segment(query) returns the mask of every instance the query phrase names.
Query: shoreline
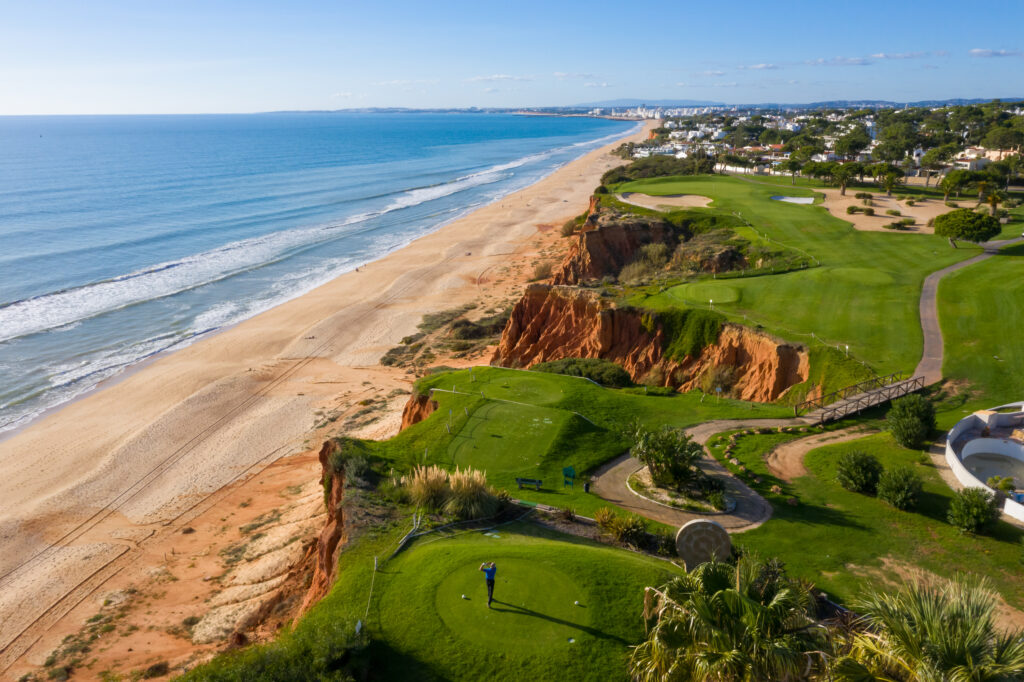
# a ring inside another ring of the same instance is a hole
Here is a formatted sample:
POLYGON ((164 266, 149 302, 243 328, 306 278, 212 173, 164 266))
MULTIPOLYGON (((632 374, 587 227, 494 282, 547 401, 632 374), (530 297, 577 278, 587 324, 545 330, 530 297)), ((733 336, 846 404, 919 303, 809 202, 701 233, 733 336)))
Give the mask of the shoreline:
MULTIPOLYGON (((318 288, 330 284, 340 277, 371 265, 386 258, 396 252, 406 248, 421 238, 428 236, 480 210, 536 185, 568 165, 593 152, 608 146, 620 144, 622 140, 639 133, 636 129, 625 133, 611 142, 600 146, 545 173, 525 187, 511 191, 484 204, 459 213, 436 224, 425 234, 409 238, 372 259, 354 264, 351 269, 339 273, 326 282, 320 284, 308 291, 293 296, 249 317, 218 327, 196 333, 192 338, 183 340, 171 349, 158 351, 125 365, 115 373, 64 402, 46 408, 16 427, 0 431, 0 445, 41 421, 57 414, 65 408, 98 392, 114 386, 155 361, 181 351, 227 331, 258 316, 303 297, 318 288)), ((603 136, 594 140, 600 140, 610 136, 603 136)))
MULTIPOLYGON (((0 543, 0 653, 64 597, 82 578, 102 571, 181 513, 256 464, 306 450, 318 415, 382 384, 388 388, 413 383, 405 371, 379 366, 380 355, 414 330, 423 314, 475 301, 480 308, 503 304, 520 293, 533 263, 550 258, 560 242, 557 227, 583 209, 602 172, 623 162, 607 153, 627 139, 644 139, 650 123, 559 167, 531 185, 478 208, 354 271, 345 273, 303 295, 123 373, 0 441, 0 500, 0 543)), ((13 646, 5 654, 20 656, 13 646)))

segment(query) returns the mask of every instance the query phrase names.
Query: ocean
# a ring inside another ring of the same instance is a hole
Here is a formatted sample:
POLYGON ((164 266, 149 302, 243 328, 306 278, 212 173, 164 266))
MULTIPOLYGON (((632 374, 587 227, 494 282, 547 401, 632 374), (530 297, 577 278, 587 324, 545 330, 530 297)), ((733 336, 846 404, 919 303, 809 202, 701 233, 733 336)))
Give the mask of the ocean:
POLYGON ((634 123, 597 119, 478 114, 391 114, 285 113, 236 115, 0 117, 0 433, 21 427, 145 358, 176 349, 293 298, 404 245, 470 211, 535 182, 567 162, 636 128, 634 123))

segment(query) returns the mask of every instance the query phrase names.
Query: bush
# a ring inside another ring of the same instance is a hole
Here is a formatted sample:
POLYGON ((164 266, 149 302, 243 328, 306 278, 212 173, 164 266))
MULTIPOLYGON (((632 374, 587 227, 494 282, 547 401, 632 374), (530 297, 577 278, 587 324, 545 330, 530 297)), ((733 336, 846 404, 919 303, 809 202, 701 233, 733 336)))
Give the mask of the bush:
POLYGON ((726 509, 727 501, 723 492, 719 491, 714 491, 709 493, 706 497, 707 502, 717 511, 723 511, 726 509))
POLYGON ((450 496, 444 505, 444 512, 460 519, 479 519, 493 516, 499 509, 500 503, 491 489, 487 484, 486 475, 482 471, 471 469, 457 470, 449 475, 450 496))
POLYGON ((619 365, 611 361, 597 358, 565 358, 565 359, 539 363, 531 368, 536 371, 588 378, 601 385, 619 388, 633 385, 630 375, 619 365))
POLYGON ((958 208, 959 206, 960 205, 956 202, 952 201, 946 201, 945 204, 948 207, 954 208, 958 208))
POLYGON ((438 511, 442 509, 449 496, 450 489, 448 472, 436 465, 416 467, 410 476, 403 478, 403 482, 409 491, 410 498, 415 505, 431 511, 438 511))
POLYGON ((573 235, 577 230, 578 225, 574 219, 570 219, 565 222, 561 228, 560 233, 562 237, 568 237, 573 235))
POLYGON ((601 507, 594 512, 594 520, 597 525, 602 531, 609 532, 617 516, 616 512, 611 507, 601 507))
POLYGON ((666 426, 658 430, 649 430, 643 427, 637 427, 631 435, 634 442, 631 452, 648 467, 653 481, 659 485, 679 488, 698 480, 702 472, 696 467, 696 463, 704 454, 703 447, 681 429, 674 429, 666 426))
POLYGON ((892 407, 887 416, 887 421, 889 428, 897 442, 904 447, 919 450, 936 426, 935 413, 934 408, 928 399, 918 394, 913 394, 893 401, 892 407))
POLYGON ((866 216, 874 216, 875 212, 874 208, 868 207, 863 211, 866 216))
POLYGON ((998 517, 999 513, 994 496, 986 490, 978 488, 967 488, 955 493, 950 505, 947 518, 950 524, 958 528, 963 532, 974 533, 993 523, 998 517))
POLYGON ((861 210, 859 207, 852 205, 848 206, 847 205, 846 213, 849 214, 855 214, 860 212, 861 210))
POLYGON ((898 210, 892 209, 888 209, 884 212, 888 215, 893 216, 900 216, 902 213, 898 210))
POLYGON ((1007 477, 997 476, 988 477, 986 484, 993 489, 1006 493, 1013 492, 1016 488, 1014 478, 1011 476, 1007 477))
POLYGON ((910 466, 898 465, 882 473, 879 478, 877 486, 878 497, 897 509, 908 510, 916 507, 920 494, 923 489, 923 480, 910 466))
POLYGON ((873 194, 868 192, 857 192, 854 196, 858 199, 869 199, 873 198, 873 194))
POLYGON ((908 207, 913 207, 916 205, 916 201, 913 199, 907 199, 906 203, 908 207))
POLYGON ((654 268, 662 268, 667 264, 669 257, 669 248, 665 243, 659 242, 654 242, 643 246, 640 250, 641 258, 649 263, 654 268))
POLYGON ((534 267, 532 280, 533 279, 534 281, 547 279, 551 277, 553 270, 553 266, 551 262, 541 262, 534 267))
POLYGON ((359 481, 365 481, 372 470, 371 465, 368 459, 361 455, 355 455, 346 460, 344 466, 346 481, 353 484, 359 481))
POLYGON ((628 264, 622 268, 618 276, 619 280, 628 285, 635 285, 642 284, 650 280, 655 274, 655 269, 648 261, 641 259, 628 264))
POLYGON ((627 514, 623 516, 617 516, 611 526, 611 534, 617 541, 636 546, 641 545, 647 536, 646 522, 643 518, 633 514, 627 514))
POLYGON ((878 459, 873 455, 859 451, 846 452, 839 458, 837 470, 837 481, 844 489, 865 494, 875 494, 883 468, 878 459))

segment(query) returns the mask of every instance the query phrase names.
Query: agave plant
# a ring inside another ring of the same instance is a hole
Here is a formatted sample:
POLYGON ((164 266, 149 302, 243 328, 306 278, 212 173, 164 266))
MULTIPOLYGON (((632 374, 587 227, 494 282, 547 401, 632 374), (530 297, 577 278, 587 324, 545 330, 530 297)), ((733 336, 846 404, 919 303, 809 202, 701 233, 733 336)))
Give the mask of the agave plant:
POLYGON ((644 613, 648 623, 648 637, 634 649, 630 661, 630 671, 634 679, 646 682, 673 680, 739 681, 804 679, 813 672, 823 668, 825 633, 812 619, 812 598, 809 585, 786 577, 780 564, 744 557, 734 565, 711 561, 659 588, 646 588, 644 613))
POLYGON ((872 591, 854 604, 854 609, 861 614, 860 624, 862 631, 853 637, 849 654, 837 660, 832 671, 833 679, 850 681, 889 680, 912 682, 1021 680, 1024 676, 1024 632, 1000 632, 995 625, 996 597, 988 582, 982 579, 960 576, 950 581, 928 581, 919 576, 892 593, 872 591))

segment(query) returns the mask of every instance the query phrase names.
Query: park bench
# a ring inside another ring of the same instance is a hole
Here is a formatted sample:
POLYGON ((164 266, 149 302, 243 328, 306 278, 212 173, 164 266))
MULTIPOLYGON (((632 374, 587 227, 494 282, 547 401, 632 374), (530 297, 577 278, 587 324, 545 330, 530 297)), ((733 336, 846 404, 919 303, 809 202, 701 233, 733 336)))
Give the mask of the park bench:
POLYGON ((529 486, 534 486, 538 492, 541 488, 542 480, 538 479, 524 478, 518 478, 517 476, 516 481, 519 489, 522 489, 524 485, 529 486))

